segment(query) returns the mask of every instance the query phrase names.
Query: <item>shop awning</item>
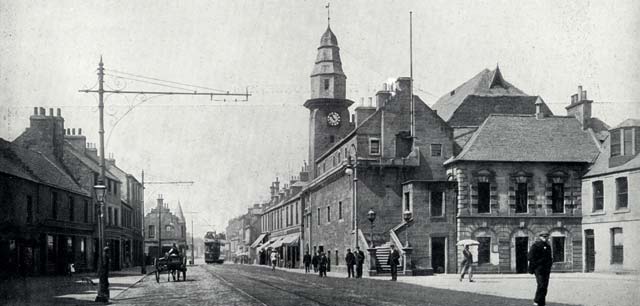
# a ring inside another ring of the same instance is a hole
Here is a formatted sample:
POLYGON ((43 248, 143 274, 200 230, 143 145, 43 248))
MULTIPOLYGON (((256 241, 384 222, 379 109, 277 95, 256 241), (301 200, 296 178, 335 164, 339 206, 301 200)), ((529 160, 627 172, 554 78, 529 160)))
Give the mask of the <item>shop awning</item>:
POLYGON ((269 247, 276 248, 283 246, 295 245, 298 244, 300 233, 294 233, 296 234, 291 234, 284 236, 280 237, 277 241, 270 245, 269 247))
POLYGON ((258 252, 263 250, 270 246, 272 243, 279 239, 280 238, 272 238, 272 239, 259 246, 256 250, 258 252))
POLYGON ((274 248, 278 248, 278 247, 282 246, 282 244, 284 237, 279 237, 277 241, 276 241, 268 247, 274 248))
POLYGON ((262 243, 264 239, 267 234, 266 233, 264 234, 260 234, 258 238, 254 241, 250 247, 253 248, 255 248, 262 243))
POLYGON ((296 245, 299 243, 300 233, 294 233, 296 234, 292 234, 285 236, 282 240, 282 244, 285 245, 296 245))

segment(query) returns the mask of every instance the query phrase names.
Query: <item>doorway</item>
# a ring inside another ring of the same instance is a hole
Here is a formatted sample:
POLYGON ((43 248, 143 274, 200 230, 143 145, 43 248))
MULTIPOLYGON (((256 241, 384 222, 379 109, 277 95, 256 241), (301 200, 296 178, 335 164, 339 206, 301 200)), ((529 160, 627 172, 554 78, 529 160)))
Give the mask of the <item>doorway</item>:
POLYGON ((446 269, 445 255, 446 251, 445 249, 446 241, 446 237, 431 237, 431 252, 432 256, 431 260, 432 262, 432 266, 434 273, 445 273, 446 269))
POLYGON ((515 245, 516 273, 527 273, 528 264, 527 260, 528 250, 528 237, 515 237, 515 245))
POLYGON ((585 230, 585 272, 593 272, 595 268, 595 244, 594 233, 592 229, 588 229, 590 230, 585 230))

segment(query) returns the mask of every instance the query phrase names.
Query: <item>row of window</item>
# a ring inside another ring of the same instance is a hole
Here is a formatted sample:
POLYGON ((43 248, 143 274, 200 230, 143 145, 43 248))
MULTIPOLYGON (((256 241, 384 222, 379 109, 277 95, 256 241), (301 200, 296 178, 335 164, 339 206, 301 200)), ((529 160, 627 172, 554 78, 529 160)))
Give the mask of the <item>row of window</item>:
MULTIPOLYGON (((342 220, 343 218, 343 205, 342 201, 338 201, 338 220, 342 220)), ((331 207, 329 204, 326 208, 326 223, 330 223, 332 219, 331 207)), ((317 208, 317 224, 321 224, 322 217, 321 216, 321 208, 317 208)), ((310 222, 307 222, 308 227, 310 222)))
MULTIPOLYGON (((478 182, 476 186, 477 194, 478 213, 491 213, 491 182, 478 182)), ((515 213, 528 213, 529 187, 529 183, 524 182, 522 183, 516 183, 515 188, 515 213)), ((564 213, 565 188, 565 184, 561 182, 557 183, 552 183, 550 187, 551 189, 551 206, 553 213, 564 213)))
POLYGON ((291 203, 274 210, 262 216, 262 228, 263 232, 276 230, 294 225, 299 225, 299 201, 294 202, 296 203, 291 203))
MULTIPOLYGON (((565 260, 566 236, 551 236, 550 239, 550 243, 552 250, 553 262, 564 262, 565 260)), ((490 263, 491 253, 491 237, 476 237, 476 240, 480 243, 478 247, 478 258, 477 260, 478 264, 486 264, 490 263)))
MULTIPOLYGON (((84 199, 83 203, 83 208, 82 219, 76 219, 76 204, 74 196, 68 196, 67 204, 66 208, 68 211, 68 221, 89 223, 89 201, 84 199)), ((51 192, 52 212, 52 219, 57 220, 59 219, 59 210, 63 207, 59 207, 62 205, 59 200, 58 192, 51 192)), ((34 222, 33 207, 33 198, 30 196, 26 196, 27 223, 31 224, 34 222)))
MULTIPOLYGON (((615 179, 616 192, 615 210, 628 208, 628 184, 627 177, 620 177, 615 179)), ((605 207, 604 197, 605 193, 603 181, 602 180, 592 182, 593 200, 593 205, 592 212, 598 212, 603 211, 605 207)))

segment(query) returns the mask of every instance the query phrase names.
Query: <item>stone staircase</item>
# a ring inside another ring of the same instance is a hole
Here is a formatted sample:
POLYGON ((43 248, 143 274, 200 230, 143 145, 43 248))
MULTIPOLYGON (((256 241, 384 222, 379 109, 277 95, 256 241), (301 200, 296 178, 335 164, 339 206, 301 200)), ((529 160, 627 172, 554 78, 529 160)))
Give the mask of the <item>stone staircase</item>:
POLYGON ((387 242, 382 245, 376 247, 376 263, 377 271, 378 275, 390 275, 391 272, 390 265, 387 264, 387 261, 390 255, 391 251, 389 246, 389 242, 387 242))

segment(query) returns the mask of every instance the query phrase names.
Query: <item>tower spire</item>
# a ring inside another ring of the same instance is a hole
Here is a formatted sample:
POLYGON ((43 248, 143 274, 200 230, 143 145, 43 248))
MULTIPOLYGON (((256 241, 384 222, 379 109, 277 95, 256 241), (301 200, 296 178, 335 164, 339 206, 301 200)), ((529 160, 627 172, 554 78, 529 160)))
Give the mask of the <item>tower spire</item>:
POLYGON ((328 27, 330 27, 330 3, 329 1, 325 7, 327 9, 327 13, 328 19, 327 17, 328 23, 328 27))

